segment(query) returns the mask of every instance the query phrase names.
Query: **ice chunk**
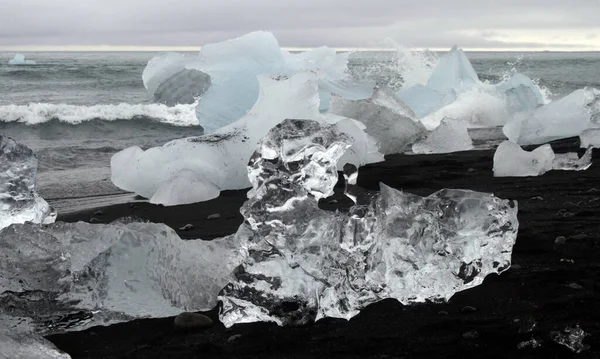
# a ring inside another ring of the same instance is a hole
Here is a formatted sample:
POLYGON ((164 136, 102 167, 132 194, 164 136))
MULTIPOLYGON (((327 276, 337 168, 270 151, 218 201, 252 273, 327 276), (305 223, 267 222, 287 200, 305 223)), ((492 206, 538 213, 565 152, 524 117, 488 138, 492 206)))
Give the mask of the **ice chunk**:
POLYGON ((506 124, 503 130, 508 139, 522 145, 543 143, 558 139, 579 136, 584 130, 600 126, 600 91, 595 88, 587 88, 577 90, 566 96, 536 109, 533 113, 517 117, 506 124))
POLYGON ((507 109, 510 114, 531 111, 547 102, 544 95, 536 84, 528 77, 520 73, 516 73, 505 81, 496 86, 497 90, 506 96, 506 102, 507 109))
POLYGON ((197 58, 173 53, 162 54, 150 60, 143 74, 144 83, 149 92, 159 101, 187 103, 199 95, 196 113, 201 125, 210 133, 241 118, 251 109, 259 96, 258 75, 273 74, 281 74, 289 76, 306 71, 312 71, 319 74, 320 105, 321 111, 328 110, 331 92, 350 99, 368 98, 372 93, 372 84, 363 83, 351 78, 347 68, 348 54, 338 54, 334 49, 322 47, 306 52, 295 54, 282 50, 272 33, 262 32, 253 32, 237 38, 218 43, 203 46, 197 58), (178 93, 163 91, 158 94, 159 89, 176 88, 178 93))
POLYGON ((427 83, 427 87, 442 93, 452 90, 458 90, 470 87, 479 83, 479 79, 477 74, 471 64, 469 60, 462 50, 454 46, 450 51, 442 56, 438 61, 427 83))
MULTIPOLYGON (((152 203, 159 203, 171 205, 206 200, 214 198, 217 190, 246 188, 250 186, 246 171, 246 165, 258 141, 274 126, 287 118, 303 118, 324 120, 319 112, 318 78, 315 74, 308 72, 289 77, 260 75, 261 95, 250 112, 240 120, 220 129, 213 134, 171 141, 163 146, 144 151, 135 147, 124 150, 114 155, 111 160, 111 179, 115 185, 125 190, 131 191, 150 199, 152 203), (178 175, 186 172, 186 179, 179 179, 178 175)), ((353 158, 348 160, 358 165, 364 164, 378 157, 369 146, 369 141, 354 123, 342 123, 348 131, 353 131, 355 141, 353 158)))
POLYGON ((516 143, 509 141, 504 141, 497 147, 493 160, 493 171, 495 177, 509 177, 538 176, 548 171, 553 169, 553 163, 555 156, 554 152, 549 144, 541 146, 530 152, 524 150, 516 143))
POLYGON ((10 331, 3 333, 0 329, 0 358, 13 359, 13 358, 32 359, 72 359, 69 355, 58 350, 54 345, 44 338, 34 334, 12 333, 10 331))
POLYGON ((339 115, 355 119, 360 121, 366 125, 366 132, 377 140, 378 146, 381 153, 385 154, 400 153, 405 151, 408 146, 425 135, 426 131, 424 126, 416 120, 416 117, 412 110, 399 100, 395 96, 391 91, 385 88, 378 88, 371 98, 366 100, 347 100, 337 97, 333 98, 330 112, 339 115))
POLYGON ((573 153, 556 154, 553 163, 553 169, 558 170, 572 170, 579 171, 588 169, 592 164, 592 158, 593 150, 590 146, 586 151, 582 157, 580 158, 577 153, 571 152, 573 153))
POLYGON ((0 135, 0 229, 8 226, 13 223, 22 223, 29 221, 40 223, 53 223, 56 218, 56 212, 49 204, 36 193, 35 188, 38 161, 32 150, 10 138, 0 135))
POLYGON ((588 147, 600 148, 600 128, 592 128, 582 132, 579 137, 580 137, 580 144, 581 148, 590 148, 588 147))
MULTIPOLYGON (((253 196, 243 205, 241 212, 246 220, 237 235, 248 255, 234 274, 235 280, 224 288, 220 296, 223 303, 220 319, 228 327, 236 323, 259 321, 273 321, 281 325, 305 323, 324 317, 351 318, 367 305, 386 298, 395 298, 405 304, 450 298, 454 293, 480 284, 488 273, 501 273, 510 266, 511 254, 518 227, 516 203, 496 198, 492 195, 464 190, 443 190, 425 198, 409 194, 381 185, 381 193, 362 196, 361 201, 346 214, 325 211, 318 208, 318 199, 330 195, 337 180, 336 163, 351 143, 350 139, 333 128, 313 121, 286 120, 274 128, 263 140, 250 160, 248 172, 253 186, 253 196)), ((353 185, 356 172, 347 174, 349 188, 353 185)))
POLYGON ((183 311, 210 309, 215 306, 219 290, 227 284, 231 273, 241 259, 235 239, 227 237, 212 241, 182 241, 173 230, 162 224, 142 223, 115 223, 107 225, 57 222, 43 227, 30 223, 15 225, 5 228, 0 233, 0 304, 0 327, 10 327, 12 331, 24 333, 31 330, 39 334, 47 334, 122 321, 140 317, 164 317, 178 314, 183 311))
POLYGON ((434 130, 423 140, 413 144, 412 151, 415 153, 429 154, 434 153, 448 153, 473 149, 473 144, 471 139, 469 136, 467 127, 463 121, 446 118, 441 122, 441 125, 434 130))
POLYGON ((15 56, 10 60, 8 62, 9 65, 36 65, 36 62, 32 60, 27 60, 23 54, 15 54, 15 56))
POLYGON ((568 348, 572 351, 576 353, 580 353, 590 348, 588 344, 583 343, 583 339, 589 335, 579 327, 579 324, 574 327, 567 327, 562 331, 555 331, 551 332, 551 337, 555 342, 568 348))
POLYGON ((422 118, 431 113, 433 113, 445 106, 450 104, 456 100, 456 93, 454 90, 444 93, 439 92, 423 85, 417 84, 417 85, 398 91, 397 96, 412 109, 418 118, 422 118))

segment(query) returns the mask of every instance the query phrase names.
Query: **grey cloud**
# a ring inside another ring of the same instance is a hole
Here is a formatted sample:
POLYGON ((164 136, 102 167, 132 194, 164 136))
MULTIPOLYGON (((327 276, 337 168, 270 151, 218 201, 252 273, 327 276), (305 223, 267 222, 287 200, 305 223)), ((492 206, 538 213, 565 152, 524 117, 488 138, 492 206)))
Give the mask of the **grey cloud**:
MULTIPOLYGON (((457 43, 464 47, 487 46, 507 46, 506 43, 488 41, 489 29, 588 29, 585 36, 596 35, 600 10, 599 0, 511 0, 493 1, 471 0, 403 0, 399 1, 387 0, 251 0, 87 0, 21 0, 5 4, 0 15, 0 45, 150 45, 167 46, 200 45, 233 37, 255 30, 273 30, 283 46, 371 46, 389 36, 411 46, 442 47, 457 43), (456 30, 479 30, 479 36, 458 36, 456 30)), ((508 46, 518 46, 511 42, 508 46)))

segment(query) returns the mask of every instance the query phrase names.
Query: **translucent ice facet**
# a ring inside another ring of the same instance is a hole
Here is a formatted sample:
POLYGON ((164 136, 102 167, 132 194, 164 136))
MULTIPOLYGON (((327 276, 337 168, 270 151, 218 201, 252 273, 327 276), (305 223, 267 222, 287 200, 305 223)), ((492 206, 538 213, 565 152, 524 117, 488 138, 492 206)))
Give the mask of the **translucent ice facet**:
MULTIPOLYGON (((236 235, 249 256, 234 272, 234 280, 223 289, 219 298, 223 301, 221 320, 227 327, 240 322, 273 321, 281 325, 304 323, 323 317, 351 318, 367 305, 386 298, 395 298, 406 304, 431 300, 446 300, 457 292, 480 284, 488 273, 500 273, 510 267, 511 253, 518 227, 516 203, 497 198, 492 195, 465 190, 443 190, 424 198, 392 189, 382 184, 381 192, 360 196, 358 203, 348 214, 319 210, 318 199, 331 194, 337 180, 336 163, 351 143, 348 138, 331 127, 312 121, 287 120, 276 126, 263 140, 247 166, 253 187, 253 196, 243 205, 241 212, 246 220, 236 235)), ((356 173, 347 172, 348 186, 353 186, 356 173)))
POLYGON ((366 125, 366 132, 376 139, 381 153, 385 154, 400 153, 405 151, 407 146, 424 136, 426 132, 425 128, 421 123, 416 120, 416 115, 389 90, 385 88, 378 88, 370 99, 352 101, 337 97, 333 97, 330 112, 333 113, 358 120, 366 125))
POLYGON ((455 120, 449 118, 445 118, 441 123, 441 125, 435 129, 423 140, 419 141, 412 146, 412 151, 415 153, 429 154, 434 153, 448 153, 473 149, 473 144, 471 139, 469 136, 467 127, 463 121, 455 120))
POLYGON ((439 59, 437 64, 427 83, 427 87, 442 93, 446 92, 450 90, 455 90, 471 86, 480 82, 477 74, 467 57, 462 50, 454 46, 449 52, 445 54, 439 59))
POLYGON ((0 358, 13 359, 66 359, 72 359, 69 355, 61 352, 51 343, 45 339, 34 334, 4 332, 0 331, 0 358))
POLYGON ((580 353, 588 349, 589 349, 589 345, 582 342, 584 338, 589 335, 582 329, 577 325, 574 327, 567 327, 561 331, 555 331, 551 332, 551 339, 557 343, 566 347, 576 353, 580 353))
POLYGON ((558 139, 579 136, 584 130, 600 126, 600 91, 593 88, 585 88, 575 91, 560 99, 538 108, 533 113, 515 117, 505 125, 503 130, 508 139, 521 145, 530 144, 538 144, 558 139))
POLYGON ((595 148, 600 148, 600 128, 593 128, 584 131, 579 135, 580 139, 580 143, 582 148, 594 147, 595 148))
POLYGON ((593 150, 590 146, 583 155, 584 156, 579 157, 578 154, 573 152, 569 153, 560 154, 556 154, 553 163, 553 169, 558 170, 572 170, 579 171, 588 169, 592 164, 592 158, 593 150))
POLYGON ((35 192, 35 185, 38 161, 32 150, 10 138, 0 135, 0 229, 15 223, 22 223, 29 221, 40 223, 52 223, 56 218, 56 213, 50 205, 35 192))
POLYGON ((107 324, 142 317, 163 317, 178 314, 183 311, 210 309, 215 306, 219 290, 228 283, 230 274, 241 259, 234 238, 227 237, 212 241, 185 241, 180 239, 173 230, 163 224, 141 223, 116 223, 105 225, 57 222, 43 227, 30 223, 13 225, 0 231, 0 325, 13 331, 25 333, 31 330, 40 335, 107 324))

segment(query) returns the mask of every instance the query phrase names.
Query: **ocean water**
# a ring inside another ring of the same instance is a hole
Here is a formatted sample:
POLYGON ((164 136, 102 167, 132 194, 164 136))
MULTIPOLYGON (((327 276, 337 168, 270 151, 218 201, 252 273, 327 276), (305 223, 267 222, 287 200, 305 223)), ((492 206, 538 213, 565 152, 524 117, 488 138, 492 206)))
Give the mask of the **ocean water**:
MULTIPOLYGON (((192 105, 170 107, 153 104, 142 83, 142 72, 147 62, 156 54, 148 52, 128 53, 115 53, 90 52, 86 53, 25 53, 26 57, 36 61, 38 65, 12 66, 7 64, 15 53, 0 53, 0 133, 11 137, 36 150, 39 159, 38 192, 62 213, 87 207, 132 199, 130 195, 112 185, 110 181, 110 158, 117 151, 135 145, 145 148, 161 145, 172 139, 203 134, 203 130, 195 118, 192 105)), ((481 80, 495 83, 514 72, 520 72, 537 81, 551 99, 556 99, 585 86, 600 87, 600 53, 496 53, 467 53, 481 80)), ((396 88, 426 81, 437 54, 414 54, 400 52, 360 52, 352 55, 349 67, 354 76, 372 78, 396 88)))

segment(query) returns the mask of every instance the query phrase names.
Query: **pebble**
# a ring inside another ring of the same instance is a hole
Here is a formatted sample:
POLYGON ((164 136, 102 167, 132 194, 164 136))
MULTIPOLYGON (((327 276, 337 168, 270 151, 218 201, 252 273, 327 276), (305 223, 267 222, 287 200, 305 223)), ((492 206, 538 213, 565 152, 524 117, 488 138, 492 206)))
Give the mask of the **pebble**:
POLYGON ((532 197, 531 200, 542 200, 543 202, 544 198, 540 196, 534 196, 536 197, 532 197))
POLYGON ((439 310, 438 315, 443 315, 445 316, 450 314, 446 311, 440 311, 439 310))
POLYGON ((513 270, 518 270, 522 268, 522 266, 518 264, 512 264, 510 268, 515 269, 513 270))
POLYGON ((576 283, 571 283, 566 286, 568 287, 576 290, 580 290, 584 289, 584 287, 576 283))
POLYGON ((98 216, 102 216, 104 214, 103 211, 100 210, 93 213, 95 214, 93 215, 98 216))
POLYGON ((100 223, 102 223, 102 221, 94 217, 92 217, 89 221, 89 223, 95 224, 100 223))
POLYGON ((179 228, 179 231, 188 231, 194 228, 194 225, 190 224, 188 224, 184 225, 185 226, 179 228))
POLYGON ((468 169, 468 172, 477 172, 477 170, 476 169, 471 167, 471 168, 468 169))
POLYGON ((139 205, 134 204, 130 204, 130 207, 134 209, 139 208, 139 205))
POLYGON ((472 313, 477 311, 477 309, 475 307, 471 306, 466 306, 461 309, 462 314, 463 313, 472 313))
POLYGON ((462 336, 465 339, 471 340, 476 339, 480 336, 476 330, 473 331, 471 331, 463 333, 462 336))
POLYGON ((560 262, 564 262, 572 264, 576 263, 575 262, 575 261, 571 259, 567 259, 564 258, 560 259, 560 262))
POLYGON ((583 233, 581 234, 580 234, 569 236, 569 239, 576 240, 583 240, 588 238, 589 236, 587 234, 583 233))
POLYGON ((226 340, 229 342, 233 342, 237 340, 243 336, 240 334, 236 334, 231 336, 226 340))
POLYGON ((214 214, 212 214, 207 217, 207 220, 219 219, 221 217, 220 214, 216 213, 214 214))
POLYGON ((564 236, 557 236, 554 242, 555 242, 556 245, 564 245, 566 242, 566 237, 564 236))
POLYGON ((329 201, 329 204, 334 204, 338 203, 338 201, 334 199, 334 200, 329 201))
POLYGON ((190 330, 206 328, 213 326, 213 321, 208 317, 202 314, 188 312, 184 312, 175 317, 174 322, 174 328, 177 330, 190 330))

